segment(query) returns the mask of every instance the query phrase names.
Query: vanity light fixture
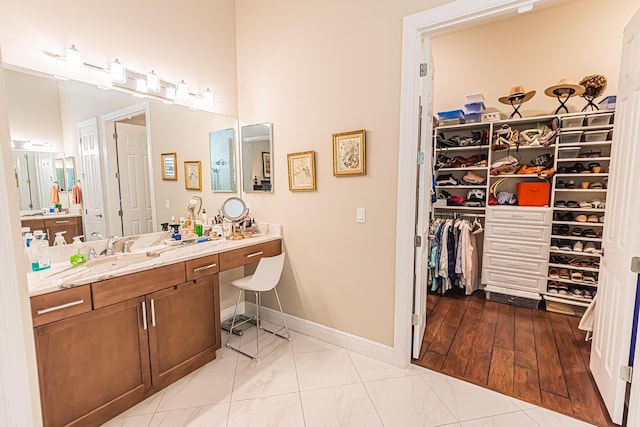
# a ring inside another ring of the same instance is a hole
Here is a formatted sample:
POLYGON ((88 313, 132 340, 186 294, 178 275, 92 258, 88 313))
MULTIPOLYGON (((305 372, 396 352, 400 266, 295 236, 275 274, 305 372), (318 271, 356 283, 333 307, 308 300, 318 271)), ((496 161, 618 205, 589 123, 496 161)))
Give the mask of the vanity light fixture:
POLYGON ((136 81, 136 91, 146 93, 148 89, 148 83, 146 79, 144 78, 138 78, 136 81))
POLYGON ((532 11, 534 6, 533 3, 529 3, 518 7, 517 12, 520 14, 526 13, 532 11))
POLYGON ((78 68, 82 66, 83 65, 82 56, 75 46, 76 45, 71 45, 71 47, 66 50, 65 55, 66 61, 72 66, 76 68, 78 68))
POLYGON ((202 99, 205 106, 209 107, 213 107, 214 101, 214 99, 212 91, 208 88, 202 92, 202 99))
POLYGON ((124 66, 121 64, 117 58, 111 63, 110 73, 112 81, 118 83, 126 83, 126 71, 124 66))
POLYGON ((165 95, 169 100, 174 101, 176 100, 176 87, 174 86, 167 86, 165 90, 165 95))
POLYGON ((184 80, 181 80, 177 85, 176 95, 176 99, 180 100, 184 100, 188 99, 189 95, 189 91, 188 86, 184 80))
POLYGON ((151 72, 147 75, 146 84, 148 91, 156 93, 160 91, 160 81, 158 76, 152 69, 151 72))

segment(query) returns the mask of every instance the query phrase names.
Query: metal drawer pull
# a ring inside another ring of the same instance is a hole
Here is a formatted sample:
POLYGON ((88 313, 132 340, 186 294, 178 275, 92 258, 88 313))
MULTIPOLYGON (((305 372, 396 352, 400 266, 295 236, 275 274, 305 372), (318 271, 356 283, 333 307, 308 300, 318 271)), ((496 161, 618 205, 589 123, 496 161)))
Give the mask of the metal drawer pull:
POLYGON ((193 269, 193 271, 194 273, 205 270, 216 267, 217 265, 218 264, 215 263, 211 264, 204 266, 193 269))
POLYGON ((151 299, 151 316, 152 324, 155 328, 156 325, 155 316, 154 299, 151 299))
POLYGON ((67 308, 84 303, 84 300, 77 300, 79 301, 74 301, 60 305, 44 309, 38 310, 37 310, 36 314, 40 315, 55 311, 67 308))
POLYGON ((55 223, 58 224, 68 223, 71 221, 67 220, 56 220, 55 223))
POLYGON ((142 301, 141 303, 142 307, 143 319, 143 324, 144 330, 147 330, 147 318, 146 309, 146 305, 145 301, 142 301))
POLYGON ((263 251, 258 251, 260 252, 256 252, 251 254, 246 255, 247 258, 249 258, 261 255, 263 254, 263 251))

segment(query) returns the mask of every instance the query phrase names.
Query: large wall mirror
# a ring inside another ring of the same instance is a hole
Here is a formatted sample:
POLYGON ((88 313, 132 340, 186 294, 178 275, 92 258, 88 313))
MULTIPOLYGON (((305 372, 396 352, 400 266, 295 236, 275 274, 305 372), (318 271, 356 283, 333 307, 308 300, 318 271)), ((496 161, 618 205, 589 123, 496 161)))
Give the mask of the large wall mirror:
MULTIPOLYGON (((225 148, 216 149, 213 166, 220 166, 218 179, 212 191, 237 192, 236 163, 236 148, 237 118, 229 116, 171 105, 152 99, 142 99, 117 90, 106 90, 86 83, 58 80, 49 75, 4 64, 11 138, 17 141, 48 142, 48 153, 32 154, 21 147, 14 152, 17 184, 29 182, 38 188, 20 187, 21 210, 36 210, 50 205, 50 186, 57 181, 65 201, 61 203, 82 217, 84 235, 90 240, 93 231, 106 238, 111 235, 125 236, 155 231, 173 215, 177 217, 185 215, 183 207, 191 195, 185 188, 183 174, 178 174, 178 181, 163 181, 160 167, 161 153, 177 152, 178 172, 185 161, 202 160, 203 171, 211 167, 209 156, 211 134, 224 129, 225 148), (67 203, 74 183, 78 183, 82 191, 82 204, 67 203)), ((203 198, 213 211, 220 203, 208 189, 209 180, 203 180, 204 190, 212 199, 203 198)))
POLYGON ((209 132, 211 172, 211 184, 212 192, 228 193, 237 191, 236 158, 235 153, 236 149, 235 138, 235 129, 231 128, 209 132))
POLYGON ((245 192, 273 192, 273 183, 272 140, 272 123, 264 123, 262 124, 247 125, 241 127, 242 166, 243 176, 243 188, 245 192))

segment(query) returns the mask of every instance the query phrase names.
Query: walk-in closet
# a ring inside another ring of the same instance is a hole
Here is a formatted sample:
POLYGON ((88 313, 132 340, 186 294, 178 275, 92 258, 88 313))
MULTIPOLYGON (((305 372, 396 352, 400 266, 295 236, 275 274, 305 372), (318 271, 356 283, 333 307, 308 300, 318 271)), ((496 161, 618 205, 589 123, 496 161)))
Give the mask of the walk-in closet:
POLYGON ((590 366, 596 304, 611 303, 596 296, 603 277, 604 235, 612 219, 605 216, 612 172, 625 163, 614 147, 620 145, 616 101, 624 27, 639 5, 629 0, 615 5, 615 13, 602 15, 602 3, 590 0, 567 2, 430 38, 428 44, 435 68, 432 134, 427 163, 429 187, 422 192, 429 210, 428 236, 422 268, 427 271, 427 321, 419 356, 413 363, 600 426, 614 426, 590 366), (597 18, 599 31, 586 22, 597 18))

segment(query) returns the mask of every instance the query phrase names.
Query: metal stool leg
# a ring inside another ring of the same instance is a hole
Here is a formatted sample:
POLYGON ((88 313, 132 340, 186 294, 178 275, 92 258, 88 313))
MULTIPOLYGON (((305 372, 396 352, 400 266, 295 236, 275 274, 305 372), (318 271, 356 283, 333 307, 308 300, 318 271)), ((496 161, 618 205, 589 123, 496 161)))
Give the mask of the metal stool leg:
POLYGON ((231 325, 228 336, 226 345, 228 348, 232 348, 230 344, 230 338, 233 332, 233 329, 235 325, 235 321, 237 316, 237 311, 240 300, 241 295, 242 293, 242 289, 239 289, 236 304, 234 310, 234 312, 231 325))

